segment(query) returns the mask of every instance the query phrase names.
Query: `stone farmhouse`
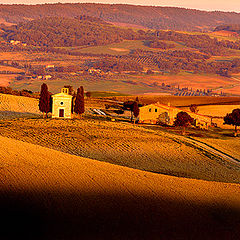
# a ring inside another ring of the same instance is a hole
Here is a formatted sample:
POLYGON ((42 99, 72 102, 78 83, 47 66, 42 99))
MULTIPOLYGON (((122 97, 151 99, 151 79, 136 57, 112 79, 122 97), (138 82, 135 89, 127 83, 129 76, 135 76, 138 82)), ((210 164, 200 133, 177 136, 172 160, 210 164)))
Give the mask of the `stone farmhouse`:
POLYGON ((60 93, 53 95, 52 96, 53 101, 52 106, 52 118, 65 118, 69 119, 72 118, 72 98, 73 96, 69 94, 69 89, 67 88, 62 88, 60 93))
MULTIPOLYGON (((156 104, 152 104, 144 106, 139 108, 140 109, 139 116, 139 123, 143 123, 154 124, 160 123, 168 125, 173 125, 176 117, 179 112, 183 111, 183 110, 178 108, 165 105, 158 103, 154 103, 156 104)), ((207 129, 211 124, 211 118, 203 115, 184 110, 184 111, 188 113, 191 117, 195 119, 195 126, 199 127, 203 129, 207 129)))

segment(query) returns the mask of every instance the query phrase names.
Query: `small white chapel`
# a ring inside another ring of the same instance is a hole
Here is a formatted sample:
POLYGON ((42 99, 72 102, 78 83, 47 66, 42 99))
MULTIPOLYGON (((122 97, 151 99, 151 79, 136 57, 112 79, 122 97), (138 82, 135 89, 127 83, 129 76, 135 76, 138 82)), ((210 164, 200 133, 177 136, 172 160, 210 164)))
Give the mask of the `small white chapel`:
POLYGON ((73 96, 69 94, 69 89, 67 88, 62 88, 60 93, 58 93, 54 95, 52 95, 52 101, 53 99, 52 106, 52 118, 65 118, 69 119, 72 118, 72 111, 71 113, 72 105, 72 98, 73 96))

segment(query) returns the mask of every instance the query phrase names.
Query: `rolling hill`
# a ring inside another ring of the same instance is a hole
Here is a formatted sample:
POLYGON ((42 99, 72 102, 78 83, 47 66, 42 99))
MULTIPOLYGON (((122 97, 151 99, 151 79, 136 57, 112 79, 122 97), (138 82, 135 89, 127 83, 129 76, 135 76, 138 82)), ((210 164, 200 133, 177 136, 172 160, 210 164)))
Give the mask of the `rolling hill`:
POLYGON ((6 94, 1 94, 0 92, 0 119, 6 119, 18 117, 27 117, 25 116, 31 117, 35 116, 35 117, 40 114, 38 107, 38 100, 33 98, 25 97, 21 96, 17 96, 6 94))
POLYGON ((134 25, 146 27, 152 29, 166 29, 192 31, 203 31, 213 29, 221 24, 237 24, 240 20, 240 14, 232 12, 218 12, 220 11, 211 12, 187 9, 183 8, 165 7, 141 6, 117 4, 101 4, 81 3, 72 4, 68 3, 64 4, 59 3, 55 4, 31 5, 0 5, 0 17, 3 23, 18 23, 23 21, 27 21, 44 17, 54 16, 69 17, 73 17, 81 15, 86 15, 100 18, 113 23, 128 25, 126 24, 134 25))
MULTIPOLYGON (((99 118, 95 115, 90 114, 92 108, 100 108, 107 103, 98 99, 86 101, 85 105, 86 109, 86 116, 82 120, 73 119, 69 120, 57 119, 39 119, 38 100, 32 98, 15 96, 0 94, 0 103, 0 136, 7 137, 47 147, 67 153, 100 161, 142 170, 152 172, 181 177, 200 179, 211 181, 238 183, 240 182, 239 167, 235 164, 224 160, 201 150, 177 138, 173 135, 165 132, 158 128, 149 129, 144 126, 140 126, 122 122, 114 122, 99 118)), ((160 99, 156 98, 156 101, 165 101, 173 103, 174 99, 164 97, 160 99)), ((211 99, 204 99, 210 103, 211 99)))
POLYGON ((11 138, 20 139, 25 142, 32 143, 64 152, 83 157, 94 159, 100 161, 142 170, 152 172, 181 177, 200 179, 211 181, 238 183, 240 182, 239 167, 237 164, 230 162, 211 154, 191 145, 180 139, 157 128, 153 128, 153 130, 147 129, 143 126, 134 126, 128 123, 105 121, 92 116, 87 117, 81 120, 41 119, 30 119, 8 120, 0 121, 1 130, 0 135, 11 138))
POLYGON ((35 145, 3 137, 0 137, 0 207, 1 215, 4 220, 1 233, 1 239, 13 239, 17 237, 27 239, 146 239, 235 239, 239 236, 240 222, 240 192, 239 185, 179 178, 155 174, 113 165, 71 155, 35 145))

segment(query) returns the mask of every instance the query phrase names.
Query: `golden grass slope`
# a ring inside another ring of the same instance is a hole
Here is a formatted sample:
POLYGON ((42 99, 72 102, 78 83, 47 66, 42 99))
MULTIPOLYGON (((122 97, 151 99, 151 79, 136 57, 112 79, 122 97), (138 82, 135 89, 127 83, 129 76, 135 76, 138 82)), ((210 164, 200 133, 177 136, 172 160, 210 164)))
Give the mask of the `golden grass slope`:
POLYGON ((27 239, 238 239, 240 227, 240 186, 236 184, 230 184, 178 178, 150 173, 109 164, 71 155, 35 145, 6 138, 0 137, 0 203, 1 216, 4 221, 2 225, 1 239, 11 239, 15 237, 27 239))
POLYGON ((7 118, 11 118, 17 116, 22 116, 39 114, 40 112, 38 106, 38 100, 33 98, 25 97, 21 96, 17 96, 6 94, 1 94, 0 92, 0 119, 7 118))
POLYGON ((120 122, 112 122, 104 120, 94 119, 89 119, 86 117, 80 120, 32 119, 26 119, 6 120, 0 121, 0 135, 17 139, 27 142, 41 145, 75 155, 85 157, 128 167, 170 175, 209 180, 212 181, 233 182, 240 183, 240 166, 222 159, 218 158, 191 146, 187 145, 176 137, 163 131, 157 127, 151 130, 133 124, 120 122))

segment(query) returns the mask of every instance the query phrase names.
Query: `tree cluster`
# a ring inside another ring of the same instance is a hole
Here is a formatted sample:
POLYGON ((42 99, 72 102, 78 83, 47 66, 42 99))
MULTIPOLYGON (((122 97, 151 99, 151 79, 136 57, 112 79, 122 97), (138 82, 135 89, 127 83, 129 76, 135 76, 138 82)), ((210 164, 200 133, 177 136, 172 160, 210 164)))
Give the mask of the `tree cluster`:
POLYGON ((232 112, 232 113, 227 114, 224 118, 224 124, 231 125, 233 125, 235 128, 234 136, 237 136, 237 127, 240 126, 240 109, 234 109, 232 112))
POLYGON ((189 114, 183 111, 182 111, 178 113, 174 122, 174 125, 177 126, 183 127, 183 131, 182 133, 184 136, 185 132, 185 128, 191 126, 189 125, 193 124, 194 120, 189 114))
POLYGON ((174 48, 175 46, 175 44, 171 43, 167 43, 163 41, 160 41, 156 39, 154 40, 146 41, 146 45, 152 48, 157 48, 167 50, 165 49, 174 48))

